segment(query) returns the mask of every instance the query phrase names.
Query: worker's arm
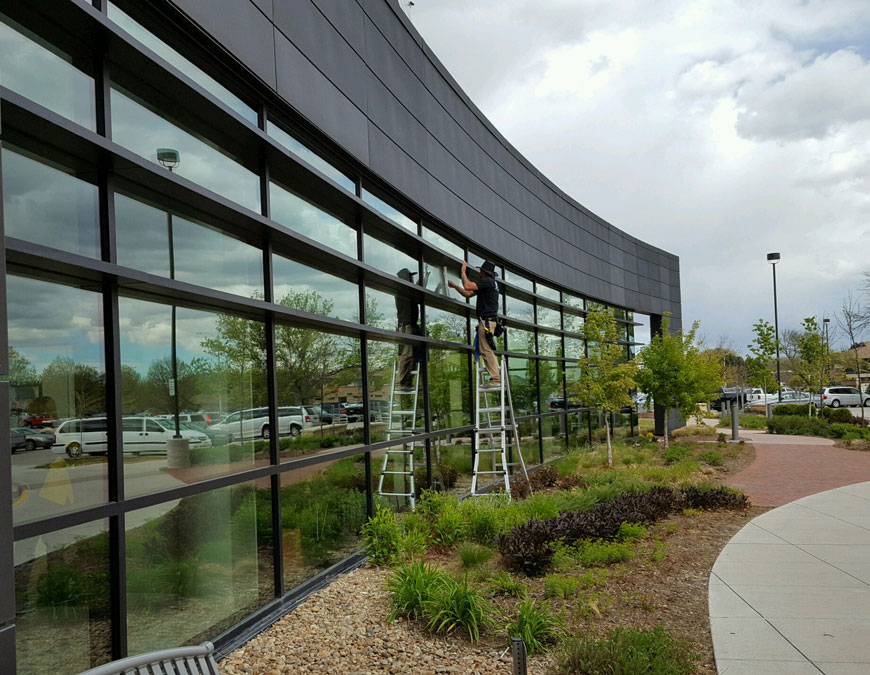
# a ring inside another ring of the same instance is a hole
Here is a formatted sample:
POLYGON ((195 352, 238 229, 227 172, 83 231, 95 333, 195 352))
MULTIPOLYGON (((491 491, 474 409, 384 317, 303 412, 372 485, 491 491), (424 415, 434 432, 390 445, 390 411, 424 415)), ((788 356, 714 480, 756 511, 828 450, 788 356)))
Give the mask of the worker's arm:
POLYGON ((474 291, 467 290, 463 288, 451 280, 448 280, 448 285, 455 290, 465 297, 469 298, 474 296, 474 291))
POLYGON ((474 282, 469 281, 466 273, 467 263, 466 261, 463 261, 461 269, 461 276, 463 287, 466 291, 476 292, 478 289, 478 285, 474 282))

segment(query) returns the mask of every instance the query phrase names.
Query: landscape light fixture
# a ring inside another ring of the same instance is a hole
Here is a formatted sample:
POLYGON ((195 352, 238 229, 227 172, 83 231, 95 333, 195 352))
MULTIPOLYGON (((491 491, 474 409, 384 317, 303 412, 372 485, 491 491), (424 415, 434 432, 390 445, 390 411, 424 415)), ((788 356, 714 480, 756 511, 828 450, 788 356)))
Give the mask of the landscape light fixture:
POLYGON ((157 159, 159 163, 171 172, 175 168, 180 165, 180 154, 178 150, 167 148, 157 148, 156 153, 157 159))
POLYGON ((775 318, 775 343, 776 351, 778 402, 782 402, 782 396, 779 347, 778 330, 777 288, 776 287, 776 265, 780 260, 780 252, 772 252, 767 254, 767 261, 772 265, 773 275, 774 316, 775 318))

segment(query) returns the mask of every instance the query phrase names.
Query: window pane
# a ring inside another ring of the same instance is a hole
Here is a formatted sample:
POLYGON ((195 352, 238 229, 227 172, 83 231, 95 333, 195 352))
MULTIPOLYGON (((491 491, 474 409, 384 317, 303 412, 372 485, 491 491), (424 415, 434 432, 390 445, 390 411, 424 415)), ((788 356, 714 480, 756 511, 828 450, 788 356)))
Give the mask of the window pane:
POLYGON ((398 276, 408 281, 417 281, 418 265, 414 258, 367 234, 364 234, 364 258, 367 263, 389 274, 398 276))
POLYGON ((591 441, 589 425, 590 423, 590 413, 587 411, 581 411, 572 411, 567 415, 569 436, 568 440, 569 444, 569 450, 587 449, 591 441))
POLYGON ((579 359, 585 357, 585 348, 584 341, 576 338, 569 338, 564 338, 566 351, 565 356, 570 359, 579 359))
POLYGON ((274 299, 276 303, 299 310, 354 322, 359 321, 359 293, 357 284, 331 275, 276 254, 272 256, 273 269, 274 299))
POLYGON ((572 314, 568 311, 563 312, 564 331, 583 334, 584 318, 575 314, 572 314))
POLYGON ((108 520, 98 521, 14 542, 16 616, 15 623, 17 670, 20 675, 70 675, 111 661, 111 622, 109 574, 108 520))
POLYGON ((368 340, 369 395, 372 425, 371 434, 373 442, 391 440, 416 433, 424 433, 422 383, 418 371, 422 354, 420 348, 409 345, 368 340))
POLYGON ((556 309, 554 309, 540 305, 537 306, 537 323, 543 326, 557 329, 561 328, 560 312, 556 309))
POLYGON ((539 371, 540 391, 540 409, 544 411, 548 410, 552 407, 550 403, 564 401, 564 391, 562 385, 562 372, 563 366, 562 362, 554 361, 541 360, 538 367, 539 371))
POLYGON ((534 414, 538 412, 538 397, 537 378, 535 360, 530 359, 508 358, 508 368, 512 398, 514 405, 515 413, 517 417, 534 414))
POLYGON ((562 302, 565 304, 578 309, 585 309, 585 301, 578 296, 573 295, 564 293, 562 295, 562 302))
POLYGON ((559 336, 540 332, 538 334, 538 353, 543 356, 560 357, 562 356, 562 348, 561 339, 559 336))
POLYGON ((247 469, 268 461, 269 422, 267 414, 259 409, 266 404, 263 324, 241 318, 182 308, 176 310, 177 380, 173 376, 171 342, 173 319, 172 306, 123 297, 119 301, 119 318, 121 329, 122 396, 124 416, 159 416, 170 421, 170 428, 159 431, 125 434, 123 440, 126 495, 140 495, 247 469), (176 397, 180 414, 200 413, 212 424, 192 423, 178 431, 188 441, 189 451, 173 449, 170 456, 168 441, 175 435, 174 420, 176 397), (231 412, 252 413, 245 420, 238 414, 232 423, 224 420, 231 412))
POLYGON ((120 265, 142 270, 165 277, 171 277, 170 262, 170 249, 168 216, 166 212, 116 192, 114 197, 116 229, 117 257, 120 265))
POLYGON ((461 301, 465 301, 465 299, 449 287, 449 281, 452 281, 461 287, 461 279, 458 266, 450 266, 431 262, 424 257, 424 279, 426 288, 440 294, 457 299, 461 301))
POLYGON ((430 242, 436 247, 460 260, 464 259, 464 252, 463 248, 435 231, 423 226, 422 229, 422 235, 424 239, 430 242))
POLYGON ((426 334, 430 337, 435 339, 456 342, 465 343, 467 339, 466 335, 468 322, 465 316, 446 311, 433 307, 426 307, 426 334))
POLYGON ((73 173, 13 151, 7 145, 2 152, 3 212, 5 235, 95 258, 100 257, 100 246, 98 220, 98 191, 96 186, 75 177, 73 173))
POLYGON ((417 233, 417 223, 394 207, 388 204, 365 189, 362 189, 362 200, 370 205, 388 219, 393 221, 415 234, 417 233))
POLYGON ((549 461, 565 454, 565 429, 566 419, 562 414, 558 416, 544 417, 541 420, 543 432, 542 440, 543 446, 544 462, 549 461))
POLYGON ((281 473, 282 541, 285 591, 291 589, 333 564, 356 552, 360 546, 359 530, 367 519, 366 508, 365 454, 294 471, 281 473))
POLYGON ((101 294, 10 275, 7 279, 7 300, 10 373, 10 420, 12 428, 40 427, 13 433, 12 444, 23 452, 12 464, 13 494, 19 497, 12 513, 16 523, 47 518, 68 511, 105 503, 107 499, 106 432, 97 430, 85 432, 76 420, 105 418, 105 374, 101 294))
POLYGON ((535 354, 535 337, 533 332, 524 330, 514 327, 509 327, 506 331, 507 341, 507 351, 516 353, 535 354))
POLYGON ((529 279, 505 268, 504 275, 505 281, 515 286, 529 291, 533 291, 533 282, 529 279))
MULTIPOLYGON (((418 497, 427 484, 426 477, 425 442, 410 441, 372 452, 373 490, 378 503, 391 509, 396 512, 409 512, 411 505, 410 496, 412 492, 418 497), (413 491, 411 476, 413 468, 413 491)), ((391 439, 400 438, 401 434, 391 434, 391 439)))
POLYGON ((325 333, 319 330, 276 325, 276 363, 278 387, 280 454, 283 461, 331 448, 342 448, 364 444, 364 419, 362 408, 362 383, 360 345, 359 340, 325 333))
POLYGON ((268 489, 259 488, 252 482, 199 494, 129 513, 127 517, 126 558, 128 649, 131 654, 199 643, 212 638, 273 598, 271 510, 271 497, 268 489))
POLYGON ((605 305, 601 303, 593 301, 587 301, 586 305, 588 311, 602 311, 605 309, 605 305))
POLYGON ((355 193, 355 182, 341 171, 333 166, 317 154, 295 138, 272 122, 267 120, 267 134, 290 151, 350 192, 355 193))
POLYGON ((3 65, 2 85, 70 120, 88 129, 95 130, 95 80, 73 66, 71 58, 49 45, 29 31, 0 14, 0 61, 3 65))
POLYGON ((404 332, 413 332, 419 335, 419 304, 411 300, 366 287, 366 324, 388 330, 394 330, 403 331, 403 326, 410 326, 417 325, 417 329, 413 331, 409 329, 404 332))
POLYGON ((158 55, 255 126, 258 120, 256 111, 245 103, 237 96, 152 33, 131 18, 113 3, 108 3, 108 15, 111 20, 133 37, 158 55))
POLYGON ((430 404, 432 416, 432 430, 446 429, 471 424, 471 415, 468 361, 469 355, 464 352, 432 348, 429 352, 428 368, 430 404))
MULTIPOLYGON (((439 481, 446 491, 458 495, 463 495, 468 493, 470 489, 473 466, 471 444, 471 433, 466 433, 459 435, 451 434, 435 437, 432 442, 432 462, 434 478, 439 481)), ((492 453, 481 453, 479 470, 492 470, 492 453)), ((481 485, 491 481, 481 479, 481 485)))
MULTIPOLYGON (((535 466, 541 463, 538 424, 538 418, 528 420, 522 420, 518 422, 518 426, 520 437, 520 447, 526 467, 530 467, 535 466)), ((517 480, 524 480, 523 476, 517 476, 517 480)))
POLYGON ((260 212, 259 177, 244 167, 215 145, 184 130, 137 100, 113 87, 111 91, 112 139, 116 142, 148 160, 157 163, 157 148, 170 148, 179 152, 181 162, 173 169, 178 174, 253 211, 260 212))
POLYGON ((560 299, 560 292, 557 290, 536 282, 535 288, 537 294, 550 299, 558 302, 560 299))
POLYGON ((534 312, 532 304, 507 295, 506 298, 506 315, 510 318, 512 318, 530 323, 534 323, 534 312))
POLYGON ((338 218, 317 207, 295 194, 272 182, 270 186, 270 204, 272 220, 311 239, 353 258, 357 258, 357 232, 338 218))

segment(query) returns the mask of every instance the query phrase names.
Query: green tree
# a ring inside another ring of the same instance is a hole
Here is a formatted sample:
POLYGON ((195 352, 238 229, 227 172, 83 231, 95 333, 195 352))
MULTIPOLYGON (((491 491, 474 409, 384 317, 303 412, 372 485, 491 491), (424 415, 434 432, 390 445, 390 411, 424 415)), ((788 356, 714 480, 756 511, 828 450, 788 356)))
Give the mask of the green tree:
POLYGON ((586 405, 599 407, 604 413, 609 467, 613 465, 610 420, 611 414, 632 403, 629 392, 636 387, 637 364, 633 361, 626 361, 625 347, 619 343, 621 332, 611 310, 593 310, 587 314, 583 332, 588 345, 587 349, 588 355, 578 360, 583 376, 570 384, 570 394, 576 394, 586 405))
MULTIPOLYGON (((61 417, 80 417, 86 414, 105 412, 105 375, 92 366, 79 363, 68 357, 57 357, 45 367, 42 373, 43 397, 53 401, 57 415, 61 417)), ((49 410, 43 412, 55 412, 49 410)))
POLYGON ((689 331, 670 332, 670 316, 664 315, 661 333, 652 337, 649 343, 640 352, 638 358, 642 363, 637 378, 639 388, 664 408, 665 431, 665 448, 669 447, 668 417, 671 410, 678 410, 684 419, 693 415, 700 416, 699 402, 711 400, 723 382, 721 361, 702 352, 700 342, 695 339, 699 324, 695 322, 689 331))
MULTIPOLYGON (((864 392, 861 382, 861 364, 862 360, 859 355, 859 351, 863 343, 861 337, 870 322, 870 318, 861 306, 859 301, 855 300, 849 292, 842 305, 839 313, 836 317, 838 325, 848 339, 854 362, 858 388, 861 393, 861 416, 863 421, 865 415, 863 403, 864 392)), ((829 345, 826 344, 826 350, 829 354, 829 345)))
POLYGON ((13 387, 31 385, 35 384, 38 380, 36 370, 27 357, 12 346, 10 344, 9 349, 9 384, 13 387))
MULTIPOLYGON (((798 345, 801 361, 801 370, 800 375, 808 384, 810 391, 816 390, 820 392, 825 383, 825 373, 830 360, 821 329, 815 317, 807 317, 802 322, 803 331, 798 339, 798 345)), ((811 401, 808 405, 808 414, 812 413, 813 405, 811 401)))
MULTIPOLYGON (((771 371, 771 362, 776 353, 777 345, 774 326, 760 318, 753 326, 754 339, 747 347, 751 355, 746 358, 746 365, 750 375, 749 380, 751 384, 762 387, 765 392, 771 392, 770 383, 775 381, 771 371)), ((781 385, 777 383, 777 391, 781 385)))
MULTIPOLYGON (((170 355, 153 360, 142 383, 142 394, 143 400, 139 402, 152 413, 163 414, 174 413, 174 397, 170 395, 170 383, 173 377, 172 361, 170 355)), ((194 364, 177 359, 177 385, 175 389, 180 411, 197 409, 196 399, 199 392, 199 381, 194 364)))

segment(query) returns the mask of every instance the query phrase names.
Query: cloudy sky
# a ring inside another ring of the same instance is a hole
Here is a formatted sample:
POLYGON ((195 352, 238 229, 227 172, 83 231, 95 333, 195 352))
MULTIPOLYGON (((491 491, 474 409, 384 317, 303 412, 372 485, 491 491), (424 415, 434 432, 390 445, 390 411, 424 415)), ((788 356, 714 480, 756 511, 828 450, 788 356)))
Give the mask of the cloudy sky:
POLYGON ((777 275, 781 330, 797 326, 803 317, 836 313, 847 291, 860 289, 870 243, 870 3, 865 0, 663 0, 653 3, 642 0, 416 0, 407 11, 420 32, 472 99, 515 146, 562 189, 617 227, 680 256, 684 318, 700 320, 708 344, 725 337, 742 350, 751 338, 751 324, 761 316, 773 321, 771 272, 765 253, 781 251, 777 275))

